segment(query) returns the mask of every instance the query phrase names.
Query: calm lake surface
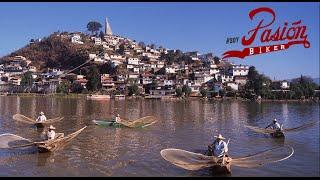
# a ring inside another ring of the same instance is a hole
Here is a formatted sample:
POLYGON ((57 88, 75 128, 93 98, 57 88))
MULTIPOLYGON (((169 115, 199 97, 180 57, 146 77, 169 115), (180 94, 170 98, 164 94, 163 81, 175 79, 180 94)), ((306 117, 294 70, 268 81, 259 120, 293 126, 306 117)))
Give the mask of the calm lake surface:
POLYGON ((14 121, 11 115, 18 113, 31 117, 36 117, 40 111, 45 112, 48 119, 63 115, 64 120, 54 124, 56 131, 68 134, 87 125, 86 129, 61 150, 53 153, 38 154, 31 148, 23 150, 0 150, 0 176, 210 176, 214 175, 210 168, 197 171, 188 171, 175 166, 163 159, 160 154, 161 150, 167 148, 177 148, 195 152, 205 151, 208 144, 212 142, 215 134, 220 133, 227 138, 231 138, 229 145, 229 153, 234 158, 244 156, 287 144, 293 147, 295 152, 292 157, 284 161, 250 169, 232 166, 232 176, 319 176, 319 124, 300 131, 287 133, 284 141, 273 139, 265 135, 256 133, 244 127, 246 125, 264 127, 275 117, 288 128, 298 126, 306 122, 319 121, 319 104, 313 103, 281 103, 274 102, 262 103, 234 101, 213 102, 197 100, 190 100, 186 102, 153 100, 126 100, 90 101, 83 98, 33 97, 1 96, 0 101, 0 134, 10 133, 34 140, 39 137, 40 131, 29 125, 14 121), (129 119, 133 119, 149 115, 158 117, 158 122, 148 127, 141 129, 118 128, 97 126, 92 123, 92 119, 110 119, 117 113, 129 119))

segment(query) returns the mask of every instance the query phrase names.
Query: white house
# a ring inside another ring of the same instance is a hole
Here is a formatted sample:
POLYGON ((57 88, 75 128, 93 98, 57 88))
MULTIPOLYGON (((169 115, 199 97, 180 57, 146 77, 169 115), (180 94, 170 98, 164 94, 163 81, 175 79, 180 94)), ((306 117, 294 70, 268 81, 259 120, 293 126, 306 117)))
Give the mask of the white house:
POLYGON ((171 74, 176 73, 176 69, 173 67, 166 67, 165 69, 166 73, 173 73, 171 74))
POLYGON ((95 40, 95 45, 101 45, 102 43, 102 42, 101 38, 96 37, 95 40))
POLYGON ((164 61, 157 61, 157 68, 159 68, 159 69, 163 67, 164 67, 164 61))
POLYGON ((32 72, 36 72, 37 70, 38 69, 34 66, 30 66, 29 65, 28 70, 32 72))
POLYGON ((234 82, 235 82, 240 85, 245 85, 247 81, 247 76, 234 76, 234 82))
POLYGON ((128 58, 127 63, 127 64, 138 65, 139 65, 139 61, 141 61, 137 58, 128 58))
POLYGON ((247 76, 249 71, 249 66, 245 65, 241 65, 242 64, 238 65, 233 65, 232 68, 232 72, 233 76, 247 76))
POLYGON ((124 62, 126 58, 124 56, 120 55, 112 55, 109 57, 113 60, 117 60, 123 62, 124 62))
POLYGON ((74 43, 81 44, 85 44, 81 41, 81 37, 80 34, 73 34, 71 38, 71 42, 74 43))
POLYGON ((231 88, 232 89, 236 91, 238 91, 239 86, 238 85, 236 82, 227 82, 226 86, 231 88))
POLYGON ((98 56, 95 54, 89 54, 89 59, 92 60, 98 56))
POLYGON ((221 75, 221 81, 222 83, 226 82, 233 81, 233 76, 223 75, 221 75))
POLYGON ((289 82, 284 80, 285 81, 281 81, 281 88, 283 89, 287 89, 291 86, 289 86, 289 82))
POLYGON ((133 68, 133 72, 135 73, 139 73, 140 68, 136 66, 133 68))

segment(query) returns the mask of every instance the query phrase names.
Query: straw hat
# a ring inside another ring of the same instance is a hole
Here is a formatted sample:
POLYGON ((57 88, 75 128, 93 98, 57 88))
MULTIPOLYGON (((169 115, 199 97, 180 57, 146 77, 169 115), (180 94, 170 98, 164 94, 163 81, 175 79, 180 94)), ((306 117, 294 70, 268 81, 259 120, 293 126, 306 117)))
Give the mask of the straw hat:
POLYGON ((53 129, 52 130, 57 128, 53 127, 55 126, 50 125, 49 129, 53 129))
POLYGON ((220 139, 225 139, 220 133, 218 136, 214 136, 215 138, 220 139))
POLYGON ((44 115, 44 114, 41 110, 40 115, 44 115))

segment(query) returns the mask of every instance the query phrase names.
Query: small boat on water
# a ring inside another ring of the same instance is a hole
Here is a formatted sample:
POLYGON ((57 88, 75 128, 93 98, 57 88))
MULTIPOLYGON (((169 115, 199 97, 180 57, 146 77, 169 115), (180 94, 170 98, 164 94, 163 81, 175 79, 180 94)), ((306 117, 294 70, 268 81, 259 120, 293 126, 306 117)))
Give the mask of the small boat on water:
POLYGON ((55 139, 38 142, 34 142, 34 145, 37 146, 39 152, 50 152, 61 149, 66 145, 79 134, 88 126, 85 126, 77 131, 68 135, 64 137, 64 133, 57 133, 57 134, 55 139))
POLYGON ((17 121, 29 124, 34 124, 36 127, 41 128, 45 127, 46 125, 61 121, 64 117, 60 117, 49 119, 45 121, 41 122, 37 122, 35 119, 25 116, 21 114, 15 114, 14 116, 13 114, 13 119, 17 121))
POLYGON ((289 146, 283 146, 281 147, 275 148, 260 152, 253 155, 237 158, 232 158, 228 156, 225 156, 221 158, 218 158, 214 156, 208 156, 203 154, 191 152, 185 150, 170 148, 161 150, 160 155, 167 161, 178 167, 188 170, 193 170, 191 171, 199 170, 203 168, 212 168, 215 173, 224 173, 231 174, 231 165, 246 168, 252 168, 261 166, 265 164, 279 162, 289 158, 294 154, 294 149, 289 146))
POLYGON ((42 153, 45 152, 52 152, 61 149, 66 145, 79 134, 88 126, 86 126, 64 137, 64 133, 57 133, 55 139, 40 141, 34 141, 12 134, 4 134, 0 135, 0 148, 21 148, 31 146, 36 146, 38 150, 38 152, 42 153))
POLYGON ((91 95, 87 95, 87 100, 107 100, 111 99, 111 96, 109 95, 95 95, 89 94, 91 95))
POLYGON ((157 122, 157 119, 153 116, 147 116, 145 117, 130 121, 125 119, 121 118, 121 122, 118 123, 114 120, 113 119, 109 120, 92 120, 93 123, 100 126, 104 126, 121 127, 138 128, 140 127, 143 128, 151 125, 157 122))
POLYGON ((268 129, 246 125, 244 126, 247 127, 249 129, 250 129, 255 132, 265 134, 271 135, 271 137, 279 138, 283 138, 285 137, 285 133, 290 132, 296 132, 310 127, 320 122, 311 122, 292 128, 282 128, 282 130, 281 131, 273 129, 268 129))

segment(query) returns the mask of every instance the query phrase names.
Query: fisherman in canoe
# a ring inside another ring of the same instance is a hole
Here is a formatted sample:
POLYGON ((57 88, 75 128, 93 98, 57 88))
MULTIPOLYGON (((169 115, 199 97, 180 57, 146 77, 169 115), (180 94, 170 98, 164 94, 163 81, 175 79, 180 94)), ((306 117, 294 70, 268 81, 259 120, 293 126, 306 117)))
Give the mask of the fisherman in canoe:
POLYGON ((264 129, 271 128, 272 129, 281 131, 282 129, 281 125, 278 123, 277 119, 275 119, 264 129))
POLYGON ((271 133, 271 136, 276 137, 284 137, 284 135, 282 125, 279 124, 276 118, 275 120, 274 118, 273 122, 272 122, 264 129, 270 128, 276 131, 273 133, 271 133))
POLYGON ((38 122, 43 122, 47 120, 47 119, 43 112, 40 112, 40 113, 37 119, 35 120, 38 122))
POLYGON ((56 129, 54 126, 50 125, 49 130, 47 132, 47 136, 48 140, 54 139, 55 138, 55 134, 56 134, 54 130, 56 129))
POLYGON ((115 116, 115 121, 116 123, 120 123, 121 121, 120 115, 118 113, 116 117, 115 116))
POLYGON ((222 140, 226 139, 220 134, 217 136, 213 136, 216 138, 214 142, 210 145, 208 147, 209 155, 212 155, 218 157, 223 157, 228 151, 228 144, 224 141, 222 140))

